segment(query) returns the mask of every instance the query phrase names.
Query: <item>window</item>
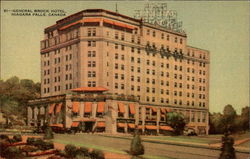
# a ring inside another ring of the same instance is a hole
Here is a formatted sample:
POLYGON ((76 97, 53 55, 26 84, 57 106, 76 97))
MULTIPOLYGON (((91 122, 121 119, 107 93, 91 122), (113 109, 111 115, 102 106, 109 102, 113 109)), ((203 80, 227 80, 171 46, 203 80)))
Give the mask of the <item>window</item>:
POLYGON ((118 79, 118 73, 115 73, 115 79, 118 79))
POLYGON ((134 66, 131 66, 131 72, 134 72, 134 66))
POLYGON ((182 37, 180 40, 180 44, 184 43, 183 42, 182 37))
POLYGON ((115 69, 118 69, 118 64, 116 62, 115 67, 115 69))
POLYGON ((140 77, 137 77, 137 82, 140 82, 140 77))
POLYGON ((167 41, 169 41, 170 37, 169 39, 169 35, 167 35, 167 41))
POLYGON ((147 65, 151 64, 150 63, 150 60, 147 60, 147 65))
POLYGON ((152 88, 152 93, 155 93, 155 88, 152 88))
POLYGON ((124 33, 122 33, 121 37, 121 41, 122 39, 124 42, 125 38, 124 33))
POLYGON ((131 76, 131 81, 134 81, 134 76, 131 76))
POLYGON ((124 45, 121 45, 121 50, 125 50, 125 49, 124 45))
POLYGON ((156 35, 155 31, 153 31, 153 37, 157 36, 156 35))
POLYGON ((115 32, 115 39, 119 39, 118 34, 118 32, 115 32))
POLYGON ((152 61, 152 65, 155 66, 155 61, 152 61))
POLYGON ((124 80, 124 74, 121 74, 121 80, 124 80))
POLYGON ((164 33, 161 34, 161 39, 164 39, 164 33))
POLYGON ((118 44, 115 44, 115 49, 118 49, 118 44))
POLYGON ((147 33, 147 35, 150 35, 150 30, 148 28, 147 33))
POLYGON ((178 40, 176 36, 175 38, 175 42, 176 44, 178 40))
POLYGON ((137 63, 140 63, 140 58, 137 58, 137 63))
POLYGON ((134 91, 134 85, 131 85, 131 90, 134 91))
POLYGON ((150 83, 150 79, 148 77, 146 80, 147 83, 150 83))
POLYGON ((124 84, 121 84, 121 89, 124 89, 124 84))
POLYGON ((152 75, 155 75, 155 70, 152 70, 152 75))
POLYGON ((147 86, 146 92, 149 93, 150 92, 150 88, 148 87, 147 86))
POLYGON ((115 83, 115 89, 118 89, 118 83, 115 83))
POLYGON ((152 84, 155 84, 155 79, 152 79, 152 84))
POLYGON ((123 64, 121 66, 121 70, 124 70, 125 68, 123 64))
POLYGON ((137 86, 137 91, 140 91, 140 86, 137 86))
POLYGON ((118 59, 118 54, 116 52, 115 57, 115 59, 118 59))
POLYGON ((121 60, 124 60, 125 59, 124 55, 121 55, 121 60))

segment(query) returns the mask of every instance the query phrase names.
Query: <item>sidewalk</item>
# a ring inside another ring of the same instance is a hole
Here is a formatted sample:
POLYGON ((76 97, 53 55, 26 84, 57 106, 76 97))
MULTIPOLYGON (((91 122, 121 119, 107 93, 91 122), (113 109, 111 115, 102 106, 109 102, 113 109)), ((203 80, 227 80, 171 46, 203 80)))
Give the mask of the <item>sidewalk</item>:
MULTIPOLYGON (((210 144, 200 143, 191 142, 179 141, 168 140, 152 139, 145 139, 142 135, 142 140, 145 142, 155 143, 162 144, 166 144, 182 146, 192 147, 197 148, 212 149, 216 150, 220 150, 221 146, 221 143, 210 144)), ((250 152, 250 148, 238 146, 236 146, 244 142, 249 141, 250 141, 250 138, 246 138, 248 139, 237 140, 235 141, 236 145, 234 146, 236 151, 239 152, 245 153, 249 153, 250 152)), ((131 140, 132 136, 124 135, 114 135, 102 134, 98 134, 101 136, 115 138, 117 138, 131 140)))

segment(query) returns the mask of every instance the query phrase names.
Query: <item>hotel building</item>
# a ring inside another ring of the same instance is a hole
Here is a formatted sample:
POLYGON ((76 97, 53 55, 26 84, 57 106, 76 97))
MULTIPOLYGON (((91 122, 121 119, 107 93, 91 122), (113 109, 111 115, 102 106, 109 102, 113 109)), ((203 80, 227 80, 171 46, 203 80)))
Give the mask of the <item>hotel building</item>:
POLYGON ((41 41, 41 48, 40 52, 41 60, 41 99, 29 101, 28 114, 28 120, 30 125, 35 125, 47 122, 69 128, 83 124, 85 125, 85 130, 94 131, 104 131, 108 133, 125 132, 133 131, 136 126, 143 132, 153 131, 160 133, 165 130, 172 130, 166 123, 166 112, 175 111, 183 114, 187 123, 187 127, 193 129, 200 134, 207 134, 209 129, 208 125, 209 105, 209 51, 191 46, 187 45, 187 34, 167 29, 159 25, 150 24, 118 13, 100 9, 87 9, 57 21, 57 23, 44 29, 44 40, 41 41))

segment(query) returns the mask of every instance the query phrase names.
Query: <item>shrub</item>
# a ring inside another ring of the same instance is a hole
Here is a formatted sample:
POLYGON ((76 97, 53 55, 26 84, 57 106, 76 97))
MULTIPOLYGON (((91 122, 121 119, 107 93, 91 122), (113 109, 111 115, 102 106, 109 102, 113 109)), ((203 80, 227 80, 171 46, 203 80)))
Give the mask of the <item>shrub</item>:
POLYGON ((0 155, 3 156, 4 156, 4 152, 8 147, 10 143, 8 140, 2 140, 0 143, 0 155))
POLYGON ((46 142, 42 141, 44 142, 40 145, 41 150, 45 150, 54 149, 54 145, 53 142, 48 141, 46 142))
POLYGON ((3 139, 6 140, 4 139, 9 140, 9 137, 7 135, 1 134, 0 137, 0 139, 3 139))
POLYGON ((53 139, 54 137, 54 135, 51 127, 49 126, 48 125, 45 129, 45 132, 44 139, 53 139))
POLYGON ((74 158, 75 157, 77 153, 77 149, 76 146, 69 144, 65 146, 65 151, 66 155, 70 158, 74 158))
POLYGON ((14 135, 13 138, 16 142, 21 142, 22 141, 22 137, 19 133, 18 135, 14 135))
POLYGON ((104 159, 104 155, 103 151, 94 149, 91 153, 92 154, 90 154, 92 159, 104 159))
POLYGON ((39 147, 40 149, 43 144, 45 142, 40 138, 35 138, 33 145, 39 147))
POLYGON ((15 147, 7 147, 9 148, 5 149, 3 158, 4 157, 7 159, 19 159, 23 157, 22 152, 21 150, 15 147))
POLYGON ((140 136, 137 134, 135 134, 134 138, 132 140, 130 150, 130 154, 134 156, 143 155, 144 153, 144 146, 142 144, 140 136))
POLYGON ((233 146, 234 145, 234 141, 233 137, 229 137, 227 133, 225 133, 225 134, 222 138, 222 146, 221 151, 222 151, 220 155, 219 159, 236 159, 235 150, 233 146))
POLYGON ((84 147, 80 147, 77 151, 77 155, 80 155, 89 156, 88 149, 89 148, 84 147))
POLYGON ((28 137, 26 141, 28 145, 33 145, 35 141, 35 138, 31 137, 28 137))

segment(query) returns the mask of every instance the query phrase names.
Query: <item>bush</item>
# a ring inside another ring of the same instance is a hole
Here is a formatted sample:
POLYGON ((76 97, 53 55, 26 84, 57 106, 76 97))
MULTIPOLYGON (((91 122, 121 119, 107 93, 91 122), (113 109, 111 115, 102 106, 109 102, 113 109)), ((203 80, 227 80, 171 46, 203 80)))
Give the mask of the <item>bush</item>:
POLYGON ((92 159, 104 159, 104 155, 103 151, 94 149, 91 153, 92 154, 90 154, 92 159))
POLYGON ((6 140, 2 140, 0 143, 0 155, 3 156, 4 156, 4 152, 8 147, 10 143, 7 139, 6 140))
POLYGON ((77 151, 77 150, 76 146, 69 144, 65 146, 65 150, 64 150, 66 154, 69 158, 73 158, 76 157, 77 151))
POLYGON ((28 137, 26 142, 27 142, 28 145, 33 145, 35 141, 35 138, 31 137, 28 137))
POLYGON ((45 150, 54 149, 54 145, 53 142, 48 141, 46 142, 42 141, 44 142, 40 145, 41 150, 45 150))
POLYGON ((77 155, 89 156, 88 149, 89 148, 84 147, 80 147, 77 151, 77 155))
POLYGON ((5 157, 7 159, 18 159, 23 158, 22 151, 19 149, 15 147, 7 147, 9 148, 5 149, 3 157, 5 157))
POLYGON ((236 159, 235 150, 233 146, 234 145, 234 141, 233 137, 229 137, 227 133, 225 133, 225 134, 222 138, 222 146, 221 151, 222 151, 220 155, 219 159, 236 159))
POLYGON ((45 132, 44 139, 53 139, 54 137, 54 135, 51 127, 49 126, 48 125, 45 129, 45 132))
POLYGON ((9 140, 9 137, 7 135, 1 134, 0 137, 0 139, 5 140, 9 140))
POLYGON ((143 155, 144 153, 144 146, 142 144, 140 136, 137 134, 136 134, 132 140, 130 150, 130 154, 134 156, 143 155))
POLYGON ((13 138, 16 142, 21 142, 22 141, 22 137, 19 133, 18 135, 14 135, 13 138))

